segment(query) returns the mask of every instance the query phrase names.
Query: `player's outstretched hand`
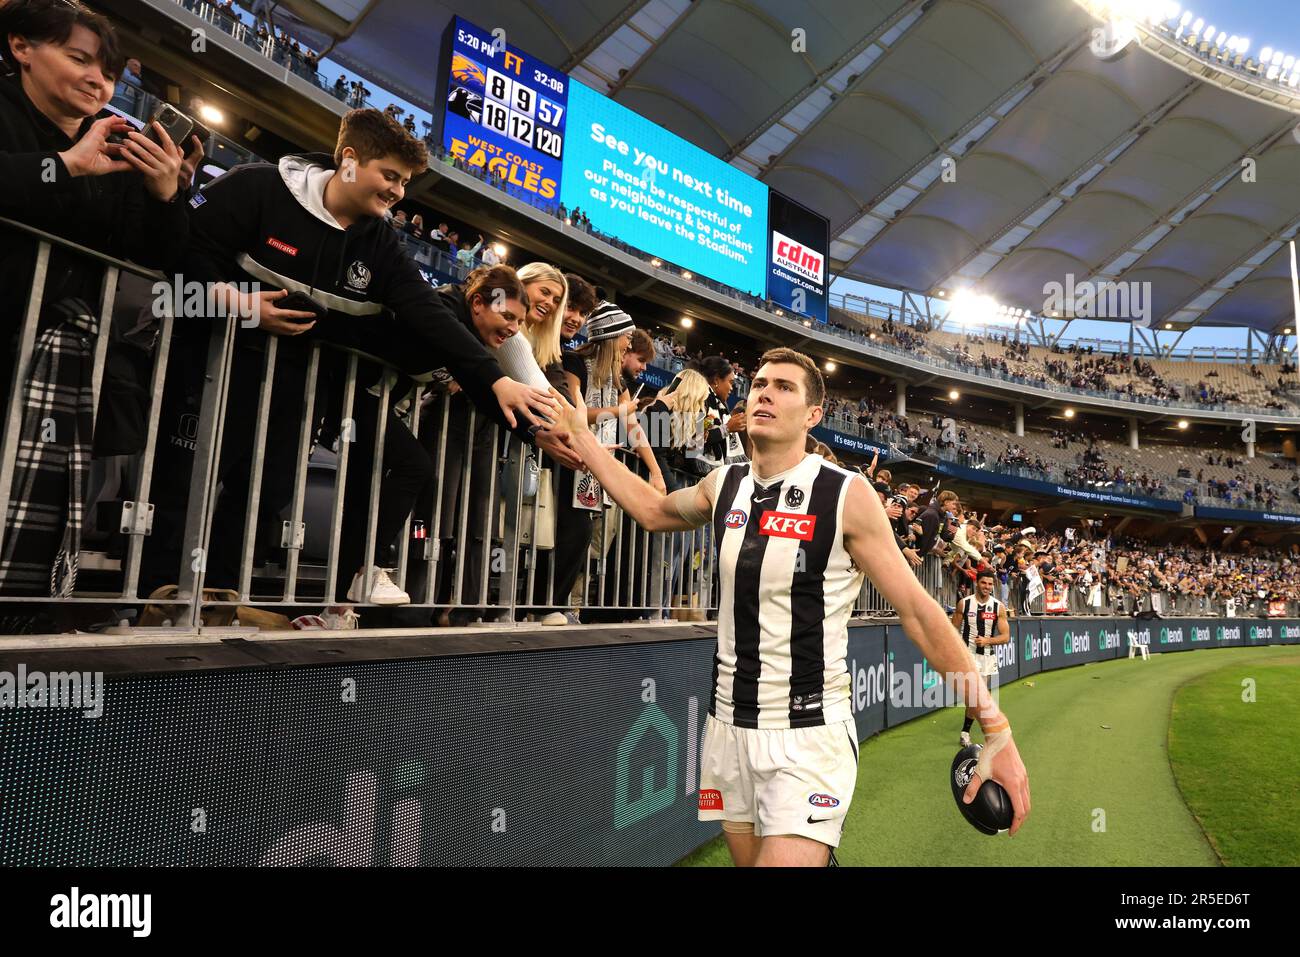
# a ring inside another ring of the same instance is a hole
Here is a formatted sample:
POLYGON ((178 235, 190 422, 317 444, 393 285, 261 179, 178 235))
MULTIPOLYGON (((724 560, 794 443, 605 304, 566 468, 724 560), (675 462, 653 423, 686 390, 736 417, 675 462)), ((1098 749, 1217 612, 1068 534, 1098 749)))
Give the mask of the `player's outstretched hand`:
POLYGON ((550 457, 566 467, 574 471, 585 471, 586 467, 584 462, 575 452, 572 447, 572 432, 543 429, 538 431, 534 437, 537 446, 550 457))
POLYGON ((963 802, 968 804, 975 798, 983 781, 991 779, 1006 790, 1011 799, 1014 814, 1009 832, 1013 837, 1023 824, 1031 810, 1030 791, 1027 773, 1009 729, 986 735, 977 766, 963 795, 963 802))
POLYGON ((587 429, 587 414, 584 400, 581 395, 575 395, 573 403, 569 402, 561 393, 552 388, 550 394, 558 408, 556 422, 554 429, 560 432, 571 433, 587 429))

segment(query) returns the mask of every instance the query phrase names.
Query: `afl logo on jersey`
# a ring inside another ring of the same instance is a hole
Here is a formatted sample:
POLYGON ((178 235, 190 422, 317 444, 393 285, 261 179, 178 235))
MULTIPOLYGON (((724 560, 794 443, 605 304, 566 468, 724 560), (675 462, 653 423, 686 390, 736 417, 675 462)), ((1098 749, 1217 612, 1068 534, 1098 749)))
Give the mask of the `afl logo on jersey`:
POLYGON ((735 529, 743 527, 747 521, 747 513, 742 510, 732 510, 727 513, 724 522, 725 526, 730 529, 735 529))
POLYGON ((785 494, 785 503, 788 508, 799 508, 804 499, 804 492, 800 489, 796 487, 790 487, 785 494))

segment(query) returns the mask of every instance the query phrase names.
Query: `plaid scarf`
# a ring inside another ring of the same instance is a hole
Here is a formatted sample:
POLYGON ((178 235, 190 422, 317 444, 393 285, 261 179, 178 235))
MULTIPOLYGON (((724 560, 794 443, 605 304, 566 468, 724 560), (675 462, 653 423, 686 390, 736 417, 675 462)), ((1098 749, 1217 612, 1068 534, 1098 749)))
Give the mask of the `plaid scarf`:
POLYGON ((97 319, 83 301, 69 298, 50 308, 56 323, 39 335, 33 351, 31 371, 23 390, 23 415, 0 563, 0 592, 65 597, 75 588, 93 425, 93 348, 97 319))

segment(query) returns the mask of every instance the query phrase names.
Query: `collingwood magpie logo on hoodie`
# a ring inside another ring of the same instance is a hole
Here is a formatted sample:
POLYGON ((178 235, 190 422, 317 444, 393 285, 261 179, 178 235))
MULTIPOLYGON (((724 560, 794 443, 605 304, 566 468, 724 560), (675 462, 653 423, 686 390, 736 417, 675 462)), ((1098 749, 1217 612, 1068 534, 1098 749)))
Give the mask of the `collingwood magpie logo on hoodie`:
POLYGON ((359 291, 365 291, 370 283, 371 271, 359 260, 353 262, 347 271, 346 282, 349 288, 359 291))

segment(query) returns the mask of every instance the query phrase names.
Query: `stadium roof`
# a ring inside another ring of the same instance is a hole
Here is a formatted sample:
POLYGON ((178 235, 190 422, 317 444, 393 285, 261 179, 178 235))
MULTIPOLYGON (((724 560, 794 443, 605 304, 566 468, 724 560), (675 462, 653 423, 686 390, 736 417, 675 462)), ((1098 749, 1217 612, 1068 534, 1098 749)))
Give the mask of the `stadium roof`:
POLYGON ((1092 52, 1097 19, 1080 0, 808 0, 795 4, 756 0, 485 0, 453 7, 442 0, 282 0, 277 17, 288 8, 318 29, 294 29, 319 47, 341 36, 330 57, 432 111, 441 33, 456 12, 487 28, 504 27, 508 40, 823 214, 831 221, 831 272, 851 278, 929 294, 971 287, 1008 306, 1042 310, 1048 283, 1113 280, 1149 283, 1154 323, 1180 329, 1196 324, 1248 326, 1269 334, 1295 322, 1287 241, 1300 228, 1300 99, 1225 78, 1151 33, 1111 60, 1092 52))

